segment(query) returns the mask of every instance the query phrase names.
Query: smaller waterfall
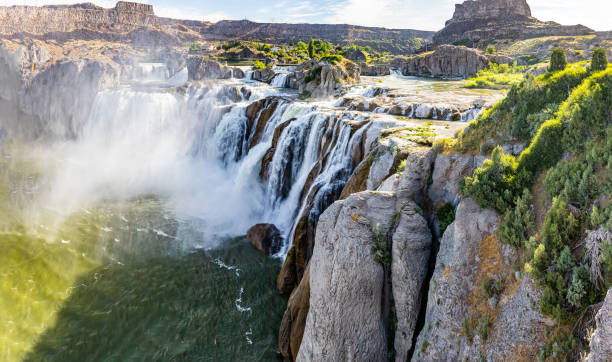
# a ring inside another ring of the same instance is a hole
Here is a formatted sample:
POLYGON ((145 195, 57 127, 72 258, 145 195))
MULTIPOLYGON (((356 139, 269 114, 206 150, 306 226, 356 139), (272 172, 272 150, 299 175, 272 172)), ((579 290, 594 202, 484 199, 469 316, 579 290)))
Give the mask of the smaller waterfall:
POLYGON ((167 65, 163 63, 138 63, 134 70, 133 78, 137 81, 148 82, 162 82, 168 80, 169 76, 169 71, 167 65))
POLYGON ((271 86, 275 88, 285 88, 287 83, 287 74, 280 73, 275 76, 271 82, 271 86))

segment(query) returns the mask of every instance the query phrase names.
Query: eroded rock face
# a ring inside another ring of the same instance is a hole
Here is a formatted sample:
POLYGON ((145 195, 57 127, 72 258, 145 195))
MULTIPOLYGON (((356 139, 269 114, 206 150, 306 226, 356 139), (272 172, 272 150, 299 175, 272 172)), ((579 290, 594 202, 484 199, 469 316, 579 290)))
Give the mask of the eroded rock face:
POLYGON ((419 334, 412 359, 416 361, 469 360, 484 358, 488 361, 503 360, 536 360, 538 351, 545 343, 545 330, 553 326, 553 322, 540 314, 537 302, 542 295, 529 276, 518 277, 507 264, 507 254, 512 254, 511 249, 498 242, 495 235, 499 218, 494 211, 481 209, 472 199, 464 199, 458 205, 455 222, 448 227, 441 241, 434 272, 430 281, 424 329, 419 334), (503 278, 504 291, 493 305, 480 294, 482 280, 496 277, 503 278), (476 331, 477 318, 485 318, 489 329, 488 335, 484 338, 476 331))
POLYGON ((387 339, 388 323, 384 300, 385 271, 383 266, 376 261, 372 252, 373 232, 390 236, 393 252, 391 263, 393 284, 397 283, 397 291, 392 292, 403 305, 397 316, 401 330, 398 342, 401 346, 409 346, 418 311, 418 293, 412 294, 413 289, 419 290, 426 269, 431 237, 426 221, 411 201, 399 197, 395 192, 363 192, 349 196, 346 200, 336 202, 325 211, 319 221, 314 252, 310 263, 311 287, 310 309, 306 323, 306 327, 297 360, 302 361, 325 360, 385 360, 387 355, 387 339), (399 215, 399 222, 395 225, 396 215, 399 215))
POLYGON ((288 302, 287 308, 283 316, 279 332, 278 342, 279 350, 284 357, 293 361, 297 358, 298 353, 302 340, 310 304, 310 269, 308 265, 305 271, 302 280, 297 288, 292 292, 288 302))
POLYGON ((434 169, 432 177, 432 184, 429 189, 428 194, 434 205, 442 203, 450 203, 456 206, 460 200, 459 194, 460 182, 466 177, 471 175, 476 167, 474 156, 470 155, 456 154, 449 155, 443 154, 439 154, 436 156, 434 169))
POLYGON ((404 75, 424 75, 435 76, 458 77, 467 77, 476 73, 480 70, 488 68, 489 62, 502 63, 511 63, 512 59, 508 57, 487 55, 476 49, 467 48, 462 46, 445 45, 441 45, 433 52, 422 54, 404 59, 399 67, 404 75))
POLYGON ((543 22, 531 17, 531 12, 526 0, 469 0, 456 5, 453 18, 447 21, 445 28, 436 33, 433 38, 435 44, 494 39, 511 39, 557 35, 581 35, 594 33, 594 31, 581 25, 565 26, 552 22, 543 22))
POLYGON ((382 64, 370 65, 364 62, 360 63, 360 71, 362 76, 383 76, 390 75, 391 73, 390 67, 387 65, 382 64))
POLYGON ((187 61, 188 76, 190 80, 216 79, 243 78, 245 73, 239 69, 225 66, 219 63, 200 56, 190 56, 187 61))
POLYGON ((282 245, 282 238, 280 232, 276 226, 272 224, 257 224, 250 228, 247 232, 246 236, 250 243, 258 250, 267 256, 275 254, 279 251, 282 245))
POLYGON ((612 356, 612 289, 609 289, 602 306, 596 316, 596 325, 597 327, 591 338, 590 345, 590 352, 586 359, 587 362, 598 362, 609 361, 612 356))
POLYGON ((344 60, 342 64, 335 65, 325 62, 320 62, 312 60, 301 64, 294 72, 288 74, 286 87, 296 89, 301 93, 306 93, 313 98, 325 98, 341 94, 344 90, 344 86, 351 83, 359 82, 360 78, 360 71, 357 65, 349 61, 344 60))
POLYGON ((252 74, 252 79, 255 80, 267 83, 270 83, 272 80, 276 75, 276 73, 270 68, 266 68, 262 70, 255 70, 252 74))

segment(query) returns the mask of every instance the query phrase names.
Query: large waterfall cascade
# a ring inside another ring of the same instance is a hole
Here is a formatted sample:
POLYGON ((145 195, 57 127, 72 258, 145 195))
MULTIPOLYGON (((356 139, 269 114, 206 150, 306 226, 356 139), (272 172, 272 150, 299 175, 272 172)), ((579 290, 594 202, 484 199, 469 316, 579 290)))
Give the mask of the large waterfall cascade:
MULTIPOLYGON (((96 93, 88 117, 67 119, 64 131, 59 123, 27 122, 31 135, 42 135, 41 140, 20 142, 13 135, 14 120, 20 112, 3 112, 11 107, 10 102, 0 102, 0 237, 4 249, 0 261, 0 311, 0 359, 12 361, 47 357, 52 352, 62 361, 85 356, 96 359, 108 358, 108 351, 122 350, 120 356, 128 359, 134 348, 153 359, 172 358, 187 350, 186 358, 237 359, 255 355, 271 357, 284 304, 273 286, 280 262, 257 254, 241 237, 256 223, 273 223, 281 230, 285 242, 277 256, 280 260, 287 254, 299 219, 316 226, 319 215, 339 197, 358 163, 375 144, 381 129, 414 123, 390 115, 348 110, 333 100, 311 102, 297 101, 295 91, 284 90, 288 76, 282 72, 268 85, 247 78, 189 84, 184 70, 171 75, 164 64, 139 64, 126 84, 96 93), (233 342, 219 344, 216 336, 233 342), (182 330, 178 343, 175 331, 182 330), (158 325, 173 326, 159 330, 158 325)), ((353 88, 347 96, 371 97, 378 92, 371 86, 353 88)), ((442 133, 455 130, 447 122, 435 125, 442 133)))

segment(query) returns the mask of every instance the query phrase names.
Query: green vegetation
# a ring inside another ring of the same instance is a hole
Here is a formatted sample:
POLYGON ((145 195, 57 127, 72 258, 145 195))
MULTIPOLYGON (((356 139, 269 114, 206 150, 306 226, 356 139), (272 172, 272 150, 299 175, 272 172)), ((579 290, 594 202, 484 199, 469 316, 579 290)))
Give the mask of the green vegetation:
POLYGON ((511 246, 516 250, 523 248, 535 226, 534 214, 530 206, 532 200, 531 195, 528 189, 525 189, 522 196, 517 197, 514 208, 507 211, 501 224, 500 237, 502 242, 511 246))
POLYGON ((491 54, 489 55, 496 54, 496 50, 495 46, 491 44, 492 45, 488 45, 486 49, 486 54, 491 54))
POLYGON ((257 60, 253 62, 253 70, 262 70, 266 68, 266 65, 262 62, 257 60))
POLYGON ((551 56, 550 65, 548 70, 551 72, 561 71, 565 69, 567 65, 566 55, 565 54, 565 50, 562 48, 556 48, 552 50, 551 56))
POLYGON ((481 286, 481 290, 483 294, 488 299, 498 296, 502 293, 504 287, 502 279, 487 279, 483 281, 481 286))
POLYGON ((597 72, 588 72, 582 67, 572 67, 560 70, 556 67, 557 71, 548 73, 536 79, 530 76, 510 91, 506 99, 487 112, 460 137, 459 146, 468 149, 475 146, 474 140, 492 132, 499 133, 500 141, 519 138, 530 143, 517 160, 512 156, 505 155, 500 146, 494 149, 491 160, 487 160, 472 176, 465 179, 462 188, 464 194, 475 199, 481 206, 493 208, 505 214, 500 231, 500 239, 516 249, 524 249, 526 253, 525 271, 533 276, 544 291, 540 303, 540 311, 562 322, 571 322, 575 316, 589 306, 602 300, 605 292, 611 286, 610 243, 605 233, 594 232, 599 228, 612 226, 612 206, 606 202, 600 210, 600 200, 609 200, 612 196, 612 179, 610 175, 612 158, 612 68, 597 72), (540 179, 551 202, 549 209, 539 211, 546 214, 541 227, 536 232, 529 191, 543 171, 546 175, 540 179), (569 156, 562 159, 564 152, 569 156), (485 125, 493 128, 485 130, 485 125))
POLYGON ((465 88, 476 88, 499 89, 508 89, 515 85, 519 84, 523 80, 526 67, 516 65, 516 61, 513 65, 503 64, 497 64, 491 62, 488 69, 480 70, 475 76, 468 79, 465 84, 465 88))
POLYGON ((391 255, 387 244, 387 237, 386 232, 382 230, 380 224, 377 224, 375 228, 372 230, 373 236, 373 242, 371 250, 373 255, 376 262, 384 266, 389 266, 391 263, 391 255))
POLYGON ((198 52, 202 50, 203 49, 203 45, 201 43, 195 42, 193 43, 192 43, 189 50, 192 52, 198 52))
POLYGON ((448 226, 455 220, 456 208, 450 203, 445 203, 437 212, 437 216, 440 223, 440 235, 443 235, 448 226))
POLYGON ((607 52, 605 49, 601 48, 596 48, 598 49, 594 49, 591 62, 590 71, 594 72, 599 71, 605 70, 606 69, 608 65, 607 52))
POLYGON ((302 100, 306 100, 310 98, 311 96, 311 92, 305 90, 298 95, 298 99, 302 100))
POLYGON ((305 83, 309 83, 317 79, 320 75, 322 70, 322 66, 318 66, 313 69, 310 72, 304 79, 305 83))
POLYGON ((483 342, 487 340, 490 330, 490 326, 489 315, 490 314, 486 313, 479 318, 478 317, 478 322, 475 330, 476 334, 480 336, 480 337, 483 342))

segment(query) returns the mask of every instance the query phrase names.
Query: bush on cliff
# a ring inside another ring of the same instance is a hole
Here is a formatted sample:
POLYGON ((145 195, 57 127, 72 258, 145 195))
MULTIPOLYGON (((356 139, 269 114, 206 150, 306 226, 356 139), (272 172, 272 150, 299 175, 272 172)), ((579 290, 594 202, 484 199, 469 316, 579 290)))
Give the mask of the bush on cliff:
POLYGON ((488 45, 486 49, 486 54, 491 54, 491 55, 496 53, 496 49, 494 45, 488 45))
POLYGON ((507 211, 501 224, 500 233, 500 238, 502 242, 511 246, 516 250, 520 250, 524 246, 535 226, 535 221, 533 212, 530 206, 532 198, 528 189, 525 189, 522 196, 517 197, 514 209, 507 211))
POLYGON ((503 153, 502 148, 499 146, 494 149, 490 160, 486 160, 481 168, 476 169, 474 173, 471 177, 466 177, 462 182, 462 188, 463 194, 476 200, 481 206, 494 209, 502 213, 513 204, 515 192, 515 183, 514 179, 516 174, 517 163, 514 157, 503 153))
POLYGON ((592 58, 591 65, 589 69, 594 72, 599 71, 605 70, 606 69, 608 65, 607 52, 604 48, 596 48, 593 52, 592 58))
POLYGON ((263 62, 256 60, 253 64, 253 70, 262 70, 266 68, 266 66, 263 62))
POLYGON ((549 72, 553 72, 560 71, 565 69, 567 65, 567 62, 565 54, 565 50, 562 48, 554 48, 552 51, 551 56, 550 65, 548 69, 549 72))

